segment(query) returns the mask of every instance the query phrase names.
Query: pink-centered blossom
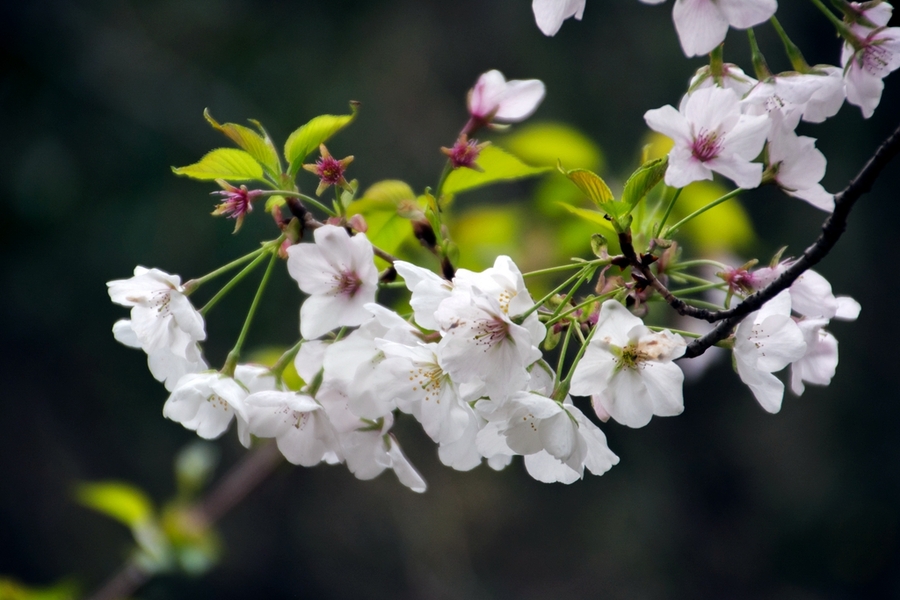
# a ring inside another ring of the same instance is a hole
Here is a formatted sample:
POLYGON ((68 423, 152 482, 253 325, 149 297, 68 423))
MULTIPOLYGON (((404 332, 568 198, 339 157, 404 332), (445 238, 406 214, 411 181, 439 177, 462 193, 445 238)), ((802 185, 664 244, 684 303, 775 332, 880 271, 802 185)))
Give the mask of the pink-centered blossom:
MULTIPOLYGON (((880 22, 887 23, 882 14, 874 15, 879 26, 873 29, 858 24, 851 27, 851 31, 858 36, 853 44, 845 41, 842 51, 841 64, 844 70, 844 79, 848 102, 860 107, 864 118, 870 118, 880 101, 884 85, 883 78, 900 67, 900 27, 884 27, 880 22)), ((879 6, 890 7, 886 2, 879 6)), ((890 10, 885 16, 890 17, 890 10)))
POLYGON ((669 163, 665 177, 666 184, 675 187, 683 187, 695 181, 712 179, 714 171, 731 179, 741 188, 754 188, 760 184, 763 170, 761 164, 752 162, 761 152, 769 131, 770 121, 766 115, 751 116, 742 114, 740 100, 734 91, 715 87, 697 90, 683 99, 679 111, 670 105, 645 112, 645 120, 650 128, 673 139, 675 144, 669 154, 669 163))
POLYGON ((378 272, 375 266, 372 246, 363 233, 351 237, 344 228, 331 225, 324 225, 314 231, 315 244, 297 244, 288 248, 288 272, 297 281, 299 288, 310 296, 302 304, 300 312, 300 332, 305 339, 314 339, 337 327, 359 325, 371 317, 365 307, 367 303, 374 302, 377 289, 378 272))

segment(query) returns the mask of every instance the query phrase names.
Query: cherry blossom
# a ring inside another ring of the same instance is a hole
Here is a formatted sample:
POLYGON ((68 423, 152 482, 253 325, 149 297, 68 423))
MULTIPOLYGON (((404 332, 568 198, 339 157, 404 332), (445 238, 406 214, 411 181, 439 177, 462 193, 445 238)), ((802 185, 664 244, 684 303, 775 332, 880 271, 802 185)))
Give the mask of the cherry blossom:
MULTIPOLYGON (((709 53, 725 39, 729 26, 741 29, 746 29, 769 19, 777 9, 777 0, 675 0, 673 11, 673 18, 682 48, 686 56, 690 57, 709 53)), ((660 4, 665 0, 640 0, 646 4, 660 4)))
POLYGON ((364 304, 374 302, 377 289, 378 273, 375 266, 372 246, 363 233, 351 237, 344 228, 331 225, 324 225, 314 231, 315 244, 297 244, 288 248, 288 272, 297 282, 301 290, 309 294, 300 311, 300 334, 307 339, 314 339, 339 326, 358 326, 371 317, 364 304))
POLYGON ((860 107, 864 118, 870 118, 879 103, 884 86, 883 78, 900 67, 900 27, 885 27, 891 16, 893 8, 888 2, 882 2, 867 7, 859 3, 850 3, 857 13, 856 21, 850 24, 850 32, 857 37, 852 40, 845 40, 842 50, 841 59, 848 102, 860 107))
POLYGON ((739 67, 731 63, 723 63, 721 69, 721 76, 714 76, 709 66, 705 65, 698 70, 692 78, 689 84, 689 90, 693 92, 699 89, 718 86, 727 89, 731 89, 739 96, 743 98, 758 82, 752 77, 748 75, 739 67))
POLYGON ((250 432, 258 437, 275 438, 278 448, 289 462, 304 466, 312 466, 322 461, 330 453, 340 457, 341 449, 335 432, 324 410, 312 397, 294 392, 273 390, 256 392, 248 396, 244 401, 247 407, 249 428, 250 432))
POLYGON ((498 400, 524 388, 530 377, 526 368, 540 358, 541 353, 536 346, 542 341, 544 335, 532 335, 536 332, 513 322, 495 298, 474 287, 469 292, 458 290, 442 302, 435 314, 444 335, 439 345, 439 354, 443 368, 448 371, 455 381, 462 383, 484 382, 489 396, 498 400))
MULTIPOLYGON (((594 475, 602 475, 618 462, 618 458, 607 446, 605 435, 574 406, 568 398, 563 404, 534 392, 518 392, 501 405, 495 405, 491 411, 486 413, 491 424, 482 429, 478 436, 479 451, 489 454, 504 454, 507 447, 509 452, 525 456, 526 470, 537 480, 548 483, 553 482, 571 483, 581 478, 586 466, 594 475)), ((479 403, 483 411, 485 403, 479 403)))
POLYGON ((232 378, 213 371, 205 372, 188 374, 180 379, 164 405, 163 415, 167 418, 182 424, 185 428, 196 431, 199 436, 206 439, 212 439, 220 436, 228 427, 235 414, 246 420, 246 413, 244 401, 247 396, 247 390, 232 378))
POLYGON ((534 112, 545 96, 545 85, 539 80, 506 80, 501 71, 491 70, 481 75, 468 95, 468 107, 471 118, 483 124, 495 121, 503 123, 512 123, 524 120, 534 112))
POLYGON ((802 357, 791 364, 791 390, 799 397, 805 390, 804 381, 816 385, 828 385, 835 373, 838 362, 838 344, 836 338, 823 328, 828 324, 828 319, 803 319, 797 322, 806 344, 806 351, 802 357))
POLYGON ((585 9, 586 0, 533 0, 532 7, 537 25, 542 32, 548 36, 554 36, 560 29, 564 20, 573 17, 577 20, 581 20, 585 9))
POLYGON ((675 416, 683 411, 682 385, 684 376, 680 368, 671 361, 685 353, 685 342, 679 335, 666 331, 654 333, 617 301, 608 299, 602 305, 593 337, 572 378, 571 391, 574 395, 592 396, 599 416, 609 415, 618 422, 631 427, 641 427, 649 423, 652 416, 675 416))
POLYGON ((799 136, 790 128, 780 125, 782 118, 773 114, 773 126, 769 138, 767 158, 768 162, 767 170, 782 189, 788 194, 806 201, 820 210, 831 212, 834 207, 834 196, 826 191, 819 182, 825 175, 827 161, 824 155, 815 147, 816 139, 805 136, 799 136))
POLYGON ((134 277, 126 280, 108 281, 108 290, 112 301, 118 304, 131 307, 131 320, 119 320, 113 327, 114 339, 127 346, 141 349, 148 355, 148 366, 154 378, 164 383, 168 391, 172 391, 180 378, 185 374, 199 372, 208 368, 202 357, 198 342, 206 338, 203 318, 191 304, 177 275, 171 275, 157 269, 148 269, 139 266, 134 269, 134 277))
POLYGON ((742 321, 735 332, 734 359, 737 371, 742 381, 749 386, 758 402, 767 412, 776 413, 780 410, 785 386, 773 373, 802 358, 807 349, 803 333, 791 317, 791 296, 789 291, 785 290, 764 305, 760 310, 750 314, 742 321))
POLYGON ((683 99, 679 111, 670 105, 645 112, 645 120, 650 128, 673 139, 675 144, 669 155, 669 164, 665 176, 666 184, 675 187, 683 187, 694 181, 711 179, 714 171, 730 178, 741 188, 753 188, 759 185, 762 175, 762 164, 750 162, 758 156, 762 149, 769 131, 770 123, 766 115, 751 116, 742 114, 740 99, 732 90, 714 87, 697 90, 683 99))

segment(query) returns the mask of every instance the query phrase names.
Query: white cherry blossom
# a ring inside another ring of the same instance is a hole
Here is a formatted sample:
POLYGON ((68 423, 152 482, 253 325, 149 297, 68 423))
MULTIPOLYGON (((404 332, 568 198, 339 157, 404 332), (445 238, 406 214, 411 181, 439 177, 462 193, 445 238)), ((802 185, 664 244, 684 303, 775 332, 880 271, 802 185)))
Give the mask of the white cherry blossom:
POLYGON ((380 340, 377 344, 387 357, 383 365, 396 383, 392 388, 393 395, 400 410, 415 417, 422 425, 426 433, 437 443, 453 443, 461 437, 469 425, 469 413, 466 401, 475 399, 480 396, 481 384, 462 386, 455 384, 441 366, 438 357, 438 345, 433 343, 411 346, 380 340), (468 388, 466 394, 461 390, 468 388))
POLYGON ((534 336, 532 331, 513 322, 496 299, 473 287, 470 293, 459 289, 441 303, 436 313, 436 317, 444 334, 439 346, 439 354, 442 366, 458 383, 484 382, 488 395, 498 400, 525 388, 530 376, 526 368, 542 356, 537 346, 544 336, 534 336))
POLYGON ((791 296, 789 290, 785 290, 765 304, 760 310, 750 314, 739 325, 735 333, 735 342, 733 354, 736 369, 742 381, 749 386, 758 402, 767 412, 776 413, 780 410, 785 386, 773 373, 779 371, 791 363, 803 357, 807 350, 803 333, 791 317, 791 296))
POLYGON ((602 305, 593 337, 573 376, 570 390, 573 395, 592 396, 599 417, 610 416, 618 422, 631 427, 641 427, 647 424, 653 416, 675 416, 683 411, 682 385, 684 376, 681 370, 673 361, 684 353, 686 345, 681 337, 668 331, 653 332, 616 300, 607 300, 602 305))
POLYGON ((324 410, 312 397, 294 392, 273 390, 257 392, 249 395, 245 401, 247 407, 249 428, 250 432, 258 437, 275 438, 277 446, 286 459, 291 463, 304 466, 312 466, 324 460, 329 453, 341 457, 342 451, 335 432, 324 410))
POLYGON ((552 36, 556 34, 561 27, 564 20, 573 17, 577 20, 581 20, 585 9, 586 0, 533 0, 532 7, 536 22, 540 30, 547 36, 552 36))
POLYGON ((835 373, 838 362, 838 344, 836 338, 830 333, 824 330, 829 320, 820 318, 818 319, 802 319, 798 323, 806 344, 806 351, 802 357, 791 364, 791 389, 799 397, 805 390, 804 382, 816 385, 829 385, 835 373))
POLYGON ((236 414, 246 420, 244 401, 248 394, 246 389, 233 379, 214 371, 187 374, 180 379, 164 405, 163 413, 165 417, 182 424, 185 428, 196 431, 199 436, 205 439, 217 438, 227 429, 232 419, 236 414))
POLYGON ((479 403, 480 409, 490 422, 479 432, 477 442, 479 451, 487 455, 519 454, 525 456, 526 469, 532 477, 543 482, 571 483, 581 478, 586 466, 594 475, 602 475, 618 462, 618 457, 609 450, 604 434, 575 407, 568 398, 563 404, 534 392, 518 392, 501 405, 494 404, 486 411, 485 403, 479 403))
POLYGON ((201 365, 205 368, 197 342, 206 339, 203 319, 186 296, 179 277, 156 269, 149 269, 139 266, 134 269, 134 277, 126 280, 115 280, 107 283, 110 297, 113 302, 131 308, 131 321, 121 321, 114 326, 114 335, 119 342, 132 347, 140 347, 147 355, 151 372, 156 379, 164 382, 170 391, 181 375, 200 370, 201 365))
POLYGON ((511 123, 522 121, 531 115, 538 107, 545 95, 545 85, 538 79, 507 81, 500 71, 492 70, 481 75, 468 95, 468 109, 471 117, 484 123, 492 122, 511 123))
POLYGON ((762 175, 762 164, 750 162, 760 154, 771 125, 766 115, 751 116, 742 114, 740 100, 734 91, 715 87, 697 90, 683 99, 679 111, 670 105, 645 112, 645 120, 650 128, 673 139, 675 144, 669 154, 669 163, 665 176, 665 184, 675 187, 683 187, 695 181, 712 179, 714 170, 731 179, 741 188, 753 188, 759 185, 762 175))
POLYGON ((442 301, 450 297, 453 290, 453 284, 449 281, 428 270, 404 261, 395 261, 393 266, 404 281, 407 287, 412 293, 410 304, 414 312, 414 317, 417 324, 425 329, 438 330, 440 326, 435 317, 435 312, 442 301))
POLYGON ((892 13, 892 6, 886 2, 877 5, 877 10, 872 9, 860 12, 877 28, 870 28, 862 23, 851 24, 851 30, 857 37, 854 44, 845 41, 842 50, 841 59, 848 102, 860 107, 864 118, 870 118, 880 101, 884 85, 883 78, 900 67, 900 27, 885 27, 892 13))
POLYGON ((714 77, 708 65, 699 68, 689 83, 689 89, 692 93, 697 90, 717 86, 734 91, 738 96, 742 98, 758 83, 756 79, 748 75, 739 67, 731 63, 722 63, 722 76, 718 78, 714 77))
POLYGON ((378 273, 374 263, 374 255, 371 242, 361 233, 351 237, 344 228, 331 225, 324 225, 314 231, 315 244, 300 243, 288 248, 288 272, 297 282, 301 290, 310 295, 302 304, 300 312, 300 334, 307 339, 314 339, 337 327, 361 325, 370 316, 364 305, 374 302, 377 289, 378 273))
MULTIPOLYGON (((725 39, 729 26, 741 29, 746 29, 768 20, 777 10, 777 0, 675 0, 673 11, 673 18, 682 48, 686 56, 695 56, 709 53, 725 39)), ((640 0, 646 4, 660 4, 665 0, 640 0)))
POLYGON ((790 128, 778 125, 782 117, 773 115, 773 125, 768 146, 768 167, 778 185, 788 194, 806 201, 820 210, 831 212, 834 208, 834 195, 826 191, 820 183, 825 174, 827 161, 824 155, 815 147, 816 139, 805 136, 799 136, 790 128))

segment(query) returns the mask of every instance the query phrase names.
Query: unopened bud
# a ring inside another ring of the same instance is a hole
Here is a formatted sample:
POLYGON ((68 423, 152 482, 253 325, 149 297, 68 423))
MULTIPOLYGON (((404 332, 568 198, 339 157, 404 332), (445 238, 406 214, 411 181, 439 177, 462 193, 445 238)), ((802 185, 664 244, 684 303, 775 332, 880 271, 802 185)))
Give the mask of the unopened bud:
POLYGON ((414 235, 426 249, 432 250, 436 247, 437 239, 434 230, 429 222, 424 219, 412 221, 412 226, 414 235))

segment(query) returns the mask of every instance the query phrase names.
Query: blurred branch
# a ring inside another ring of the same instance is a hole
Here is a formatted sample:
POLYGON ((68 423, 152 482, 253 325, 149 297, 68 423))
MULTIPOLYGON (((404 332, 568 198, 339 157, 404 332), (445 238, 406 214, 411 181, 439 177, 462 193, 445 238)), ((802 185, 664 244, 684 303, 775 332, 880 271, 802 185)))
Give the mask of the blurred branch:
POLYGON ((623 253, 633 267, 639 271, 653 287, 679 314, 718 323, 712 331, 688 344, 684 357, 689 358, 701 355, 710 347, 727 338, 735 326, 749 314, 759 309, 768 301, 792 285, 800 275, 822 260, 832 249, 845 231, 850 211, 861 196, 868 192, 883 169, 900 151, 900 126, 884 141, 857 175, 844 190, 835 195, 835 208, 823 223, 821 233, 813 244, 776 279, 769 285, 748 297, 731 309, 715 311, 691 306, 675 296, 653 273, 649 262, 638 256, 627 233, 619 235, 623 253))
MULTIPOLYGON (((283 459, 274 442, 268 442, 245 454, 241 459, 218 483, 209 493, 186 511, 198 527, 208 528, 225 515, 238 504, 282 463, 283 459)), ((129 559, 111 578, 86 599, 91 600, 118 600, 130 597, 153 577, 154 573, 144 568, 134 559, 129 559)))

